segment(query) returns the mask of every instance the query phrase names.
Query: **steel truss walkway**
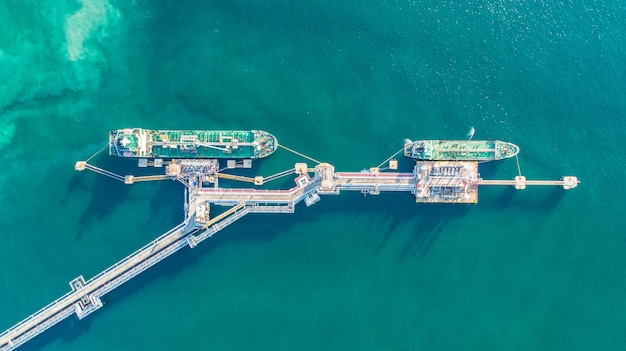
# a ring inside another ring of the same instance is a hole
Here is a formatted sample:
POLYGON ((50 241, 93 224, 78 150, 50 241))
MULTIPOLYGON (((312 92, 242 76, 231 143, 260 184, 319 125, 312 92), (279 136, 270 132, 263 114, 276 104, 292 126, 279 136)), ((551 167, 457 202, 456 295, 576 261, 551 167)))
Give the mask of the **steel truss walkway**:
MULTIPOLYGON (((57 299, 4 332, 0 336, 0 351, 12 350, 38 335, 57 323, 73 314, 82 319, 102 306, 101 297, 172 254, 186 246, 193 247, 249 213, 293 213, 297 204, 304 200, 308 207, 319 200, 319 195, 337 195, 341 190, 360 191, 366 194, 378 194, 382 191, 404 191, 421 196, 423 188, 432 183, 437 189, 465 184, 465 186, 492 185, 512 185, 521 190, 527 185, 558 185, 570 190, 578 184, 576 177, 565 177, 560 181, 527 181, 522 176, 510 181, 487 181, 477 178, 477 174, 470 173, 461 175, 454 173, 464 167, 471 171, 473 165, 457 163, 451 168, 449 164, 439 165, 417 165, 412 173, 399 173, 381 172, 376 168, 362 172, 335 172, 332 165, 320 163, 313 170, 298 164, 294 170, 285 171, 273 176, 278 177, 301 172, 295 179, 296 186, 288 190, 276 190, 207 188, 190 186, 190 179, 178 179, 185 187, 185 221, 87 281, 81 276, 70 282, 71 291, 57 299), (211 206, 231 206, 227 210, 213 218, 198 216, 211 206), (429 177, 425 175, 439 170, 440 165, 444 173, 429 177)), ((91 165, 83 161, 76 164, 77 171, 87 169, 129 184, 133 181, 174 179, 169 176, 123 177, 91 165)))

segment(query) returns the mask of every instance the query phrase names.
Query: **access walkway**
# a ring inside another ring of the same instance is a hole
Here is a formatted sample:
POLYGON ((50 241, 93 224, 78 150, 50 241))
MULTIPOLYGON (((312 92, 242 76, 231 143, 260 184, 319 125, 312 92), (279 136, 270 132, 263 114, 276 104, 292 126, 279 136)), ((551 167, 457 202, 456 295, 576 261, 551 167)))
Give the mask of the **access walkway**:
MULTIPOLYGON (((382 172, 377 168, 356 172, 335 172, 334 167, 326 163, 319 163, 314 169, 310 169, 304 164, 298 164, 291 170, 279 173, 272 179, 295 173, 301 173, 294 179, 295 186, 287 190, 267 190, 244 188, 206 188, 194 185, 190 178, 167 176, 123 177, 83 162, 76 162, 76 170, 87 169, 129 184, 138 181, 176 179, 185 185, 185 221, 87 281, 81 276, 71 281, 70 286, 72 290, 4 332, 0 336, 0 351, 12 350, 38 335, 57 323, 73 314, 82 319, 102 306, 101 297, 167 257, 187 246, 193 247, 249 213, 293 213, 297 204, 304 200, 308 207, 318 201, 320 195, 337 195, 343 190, 375 195, 383 191, 402 191, 414 194, 417 202, 440 202, 455 203, 473 201, 476 187, 480 185, 510 185, 522 190, 528 185, 557 185, 569 190, 578 184, 576 177, 565 177, 559 181, 529 181, 520 175, 513 180, 499 181, 478 179, 476 163, 449 162, 441 163, 418 163, 412 173, 382 172), (213 218, 207 215, 211 206, 224 206, 231 207, 213 218)), ((189 177, 201 176, 191 172, 189 177)))

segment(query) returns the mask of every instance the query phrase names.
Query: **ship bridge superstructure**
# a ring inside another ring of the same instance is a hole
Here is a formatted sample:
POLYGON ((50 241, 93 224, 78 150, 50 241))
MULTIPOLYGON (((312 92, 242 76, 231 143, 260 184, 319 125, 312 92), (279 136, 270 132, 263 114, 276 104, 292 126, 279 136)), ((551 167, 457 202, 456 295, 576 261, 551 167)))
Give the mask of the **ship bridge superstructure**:
POLYGON ((111 131, 109 135, 109 154, 114 156, 134 158, 158 158, 169 159, 190 158, 194 159, 205 158, 253 159, 266 157, 276 151, 278 143, 275 137, 270 133, 259 130, 244 131, 202 130, 151 130, 139 128, 128 128, 111 131))

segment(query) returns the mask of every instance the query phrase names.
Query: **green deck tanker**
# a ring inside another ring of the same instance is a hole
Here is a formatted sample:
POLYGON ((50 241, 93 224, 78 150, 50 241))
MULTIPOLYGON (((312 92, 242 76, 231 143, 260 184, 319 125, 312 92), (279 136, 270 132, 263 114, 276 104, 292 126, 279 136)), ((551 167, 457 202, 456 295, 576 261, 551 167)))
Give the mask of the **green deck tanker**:
POLYGON ((138 128, 129 128, 110 131, 109 136, 109 155, 131 158, 162 158, 167 159, 190 158, 212 158, 251 159, 262 158, 268 156, 274 152, 278 146, 277 139, 270 133, 258 130, 244 131, 187 130, 150 130, 138 128))
POLYGON ((465 161, 472 161, 483 162, 503 159, 513 157, 517 155, 519 151, 519 147, 511 143, 495 140, 427 140, 409 141, 408 139, 404 146, 404 155, 419 160, 465 161))

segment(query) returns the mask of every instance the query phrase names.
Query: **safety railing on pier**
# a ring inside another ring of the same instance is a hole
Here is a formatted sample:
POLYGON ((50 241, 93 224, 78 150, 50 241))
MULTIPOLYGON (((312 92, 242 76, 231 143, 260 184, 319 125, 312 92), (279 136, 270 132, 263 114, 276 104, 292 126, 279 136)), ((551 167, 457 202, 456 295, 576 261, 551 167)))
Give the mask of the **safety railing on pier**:
POLYGON ((249 208, 249 212, 252 213, 294 213, 295 211, 295 205, 289 204, 291 205, 275 206, 253 206, 249 208))
POLYGON ((253 183, 255 182, 255 179, 250 177, 234 175, 229 174, 225 173, 217 173, 217 177, 220 178, 238 181, 253 183))
MULTIPOLYGON (((551 186, 562 186, 566 183, 561 180, 548 181, 542 180, 536 181, 538 180, 523 180, 523 183, 527 185, 551 186)), ((478 183, 480 185, 494 185, 515 186, 520 181, 512 180, 485 180, 481 179, 478 183)))
POLYGON ((176 241, 172 244, 169 245, 164 249, 144 260, 139 264, 126 271, 121 275, 106 283, 92 293, 102 296, 113 290, 136 276, 177 251, 187 246, 186 236, 176 241))
POLYGON ((107 170, 97 167, 87 163, 84 163, 84 168, 92 171, 99 174, 107 176, 120 181, 124 182, 125 178, 124 177, 107 170))
POLYGON ((165 175, 161 175, 139 176, 134 176, 130 175, 125 177, 124 176, 124 181, 126 184, 130 184, 138 182, 158 181, 165 180, 175 179, 176 178, 171 176, 165 175))
POLYGON ((182 224, 167 232, 155 240, 151 242, 108 269, 87 281, 86 286, 101 279, 108 274, 126 265, 131 261, 136 259, 148 251, 152 251, 156 253, 150 252, 148 256, 137 262, 132 262, 129 268, 117 274, 109 280, 96 285, 96 288, 92 289, 89 293, 100 297, 113 290, 149 268, 175 252, 186 246, 186 236, 190 233, 183 233, 185 223, 182 224), (167 243, 162 247, 158 246, 168 240, 170 240, 172 235, 178 235, 179 237, 167 243))
POLYGON ((32 328, 13 339, 4 338, 9 336, 6 332, 2 334, 2 337, 0 337, 0 351, 5 351, 12 350, 20 346, 43 332, 71 315, 75 312, 74 306, 72 305, 55 314, 53 317, 46 319, 43 323, 39 324, 34 328, 32 328))
MULTIPOLYGON (((131 260, 145 252, 150 250, 154 250, 161 243, 167 239, 173 234, 179 231, 187 225, 187 223, 183 222, 160 236, 146 245, 132 253, 92 278, 87 281, 85 287, 80 291, 85 291, 85 288, 91 283, 99 280, 106 275, 124 265, 128 264, 131 260)), ((181 237, 183 236, 181 231, 181 237)))
POLYGON ((10 336, 16 330, 18 330, 24 327, 29 323, 36 317, 42 314, 46 311, 51 310, 52 307, 58 304, 72 295, 74 291, 70 291, 42 308, 36 312, 32 314, 1 334, 0 335, 0 350, 4 350, 3 347, 7 346, 12 339, 10 336))
POLYGON ((153 250, 162 242, 166 240, 172 235, 178 233, 183 237, 181 230, 188 224, 184 222, 170 230, 151 242, 100 273, 86 282, 82 289, 70 291, 38 311, 34 313, 0 335, 0 350, 8 350, 14 348, 19 340, 23 339, 27 340, 41 333, 59 321, 67 317, 73 313, 75 303, 83 296, 94 293, 98 289, 105 288, 107 283, 111 283, 110 288, 102 290, 99 296, 103 295, 158 262, 165 257, 183 247, 185 242, 184 240, 175 241, 169 245, 165 246, 159 250, 151 261, 149 257, 144 260, 148 263, 142 266, 143 263, 137 266, 136 271, 132 271, 135 267, 132 266, 119 274, 130 273, 128 278, 115 281, 120 275, 114 276, 109 280, 93 287, 91 285, 128 263, 148 250, 153 250), (37 319, 51 312, 51 316, 46 317, 42 322, 36 322, 37 319), (52 312, 57 308, 58 312, 52 312), (26 334, 30 337, 25 338, 26 334))
MULTIPOLYGON (((191 187, 183 179, 175 178, 185 185, 185 221, 124 258, 78 287, 73 285, 73 290, 65 294, 0 335, 0 351, 12 350, 64 319, 79 311, 78 303, 86 304, 93 303, 82 310, 85 316, 101 306, 95 303, 101 297, 187 245, 193 247, 249 213, 293 213, 297 204, 306 199, 306 204, 310 205, 316 201, 313 197, 322 194, 338 194, 340 189, 377 193, 381 191, 409 191, 414 193, 418 180, 416 173, 345 172, 335 173, 332 165, 320 163, 314 159, 308 158, 318 164, 314 170, 315 174, 313 179, 296 178, 296 186, 288 190, 226 189, 217 188, 211 189, 191 187), (228 204, 234 206, 205 224, 208 228, 202 231, 195 226, 200 224, 193 213, 189 213, 190 202, 195 203, 206 201, 212 204, 228 204)), ((527 181, 520 173, 519 177, 508 181, 486 181, 481 179, 475 182, 479 185, 513 185, 521 190, 527 185, 562 185, 566 190, 577 186, 578 182, 577 177, 565 177, 560 181, 527 181)), ((75 169, 80 170, 87 169, 129 184, 135 181, 161 180, 173 178, 168 176, 121 176, 109 171, 87 164, 89 160, 76 162, 75 169)), ((296 172, 297 167, 265 178, 265 181, 270 181, 296 172)), ((240 176, 225 176, 231 179, 240 176)), ((254 178, 246 178, 247 182, 254 178)))
POLYGON ((266 183, 279 178, 295 173, 295 169, 291 168, 293 169, 286 170, 275 174, 264 178, 264 182, 266 183))
POLYGON ((215 234, 229 225, 233 223, 237 220, 241 218, 250 212, 250 207, 245 206, 237 209, 228 216, 221 221, 214 224, 205 230, 197 234, 191 236, 194 243, 194 247, 198 243, 215 234))
POLYGON ((378 192, 382 191, 403 192, 413 192, 416 184, 389 184, 367 183, 342 183, 337 185, 337 190, 355 191, 359 191, 378 192))

